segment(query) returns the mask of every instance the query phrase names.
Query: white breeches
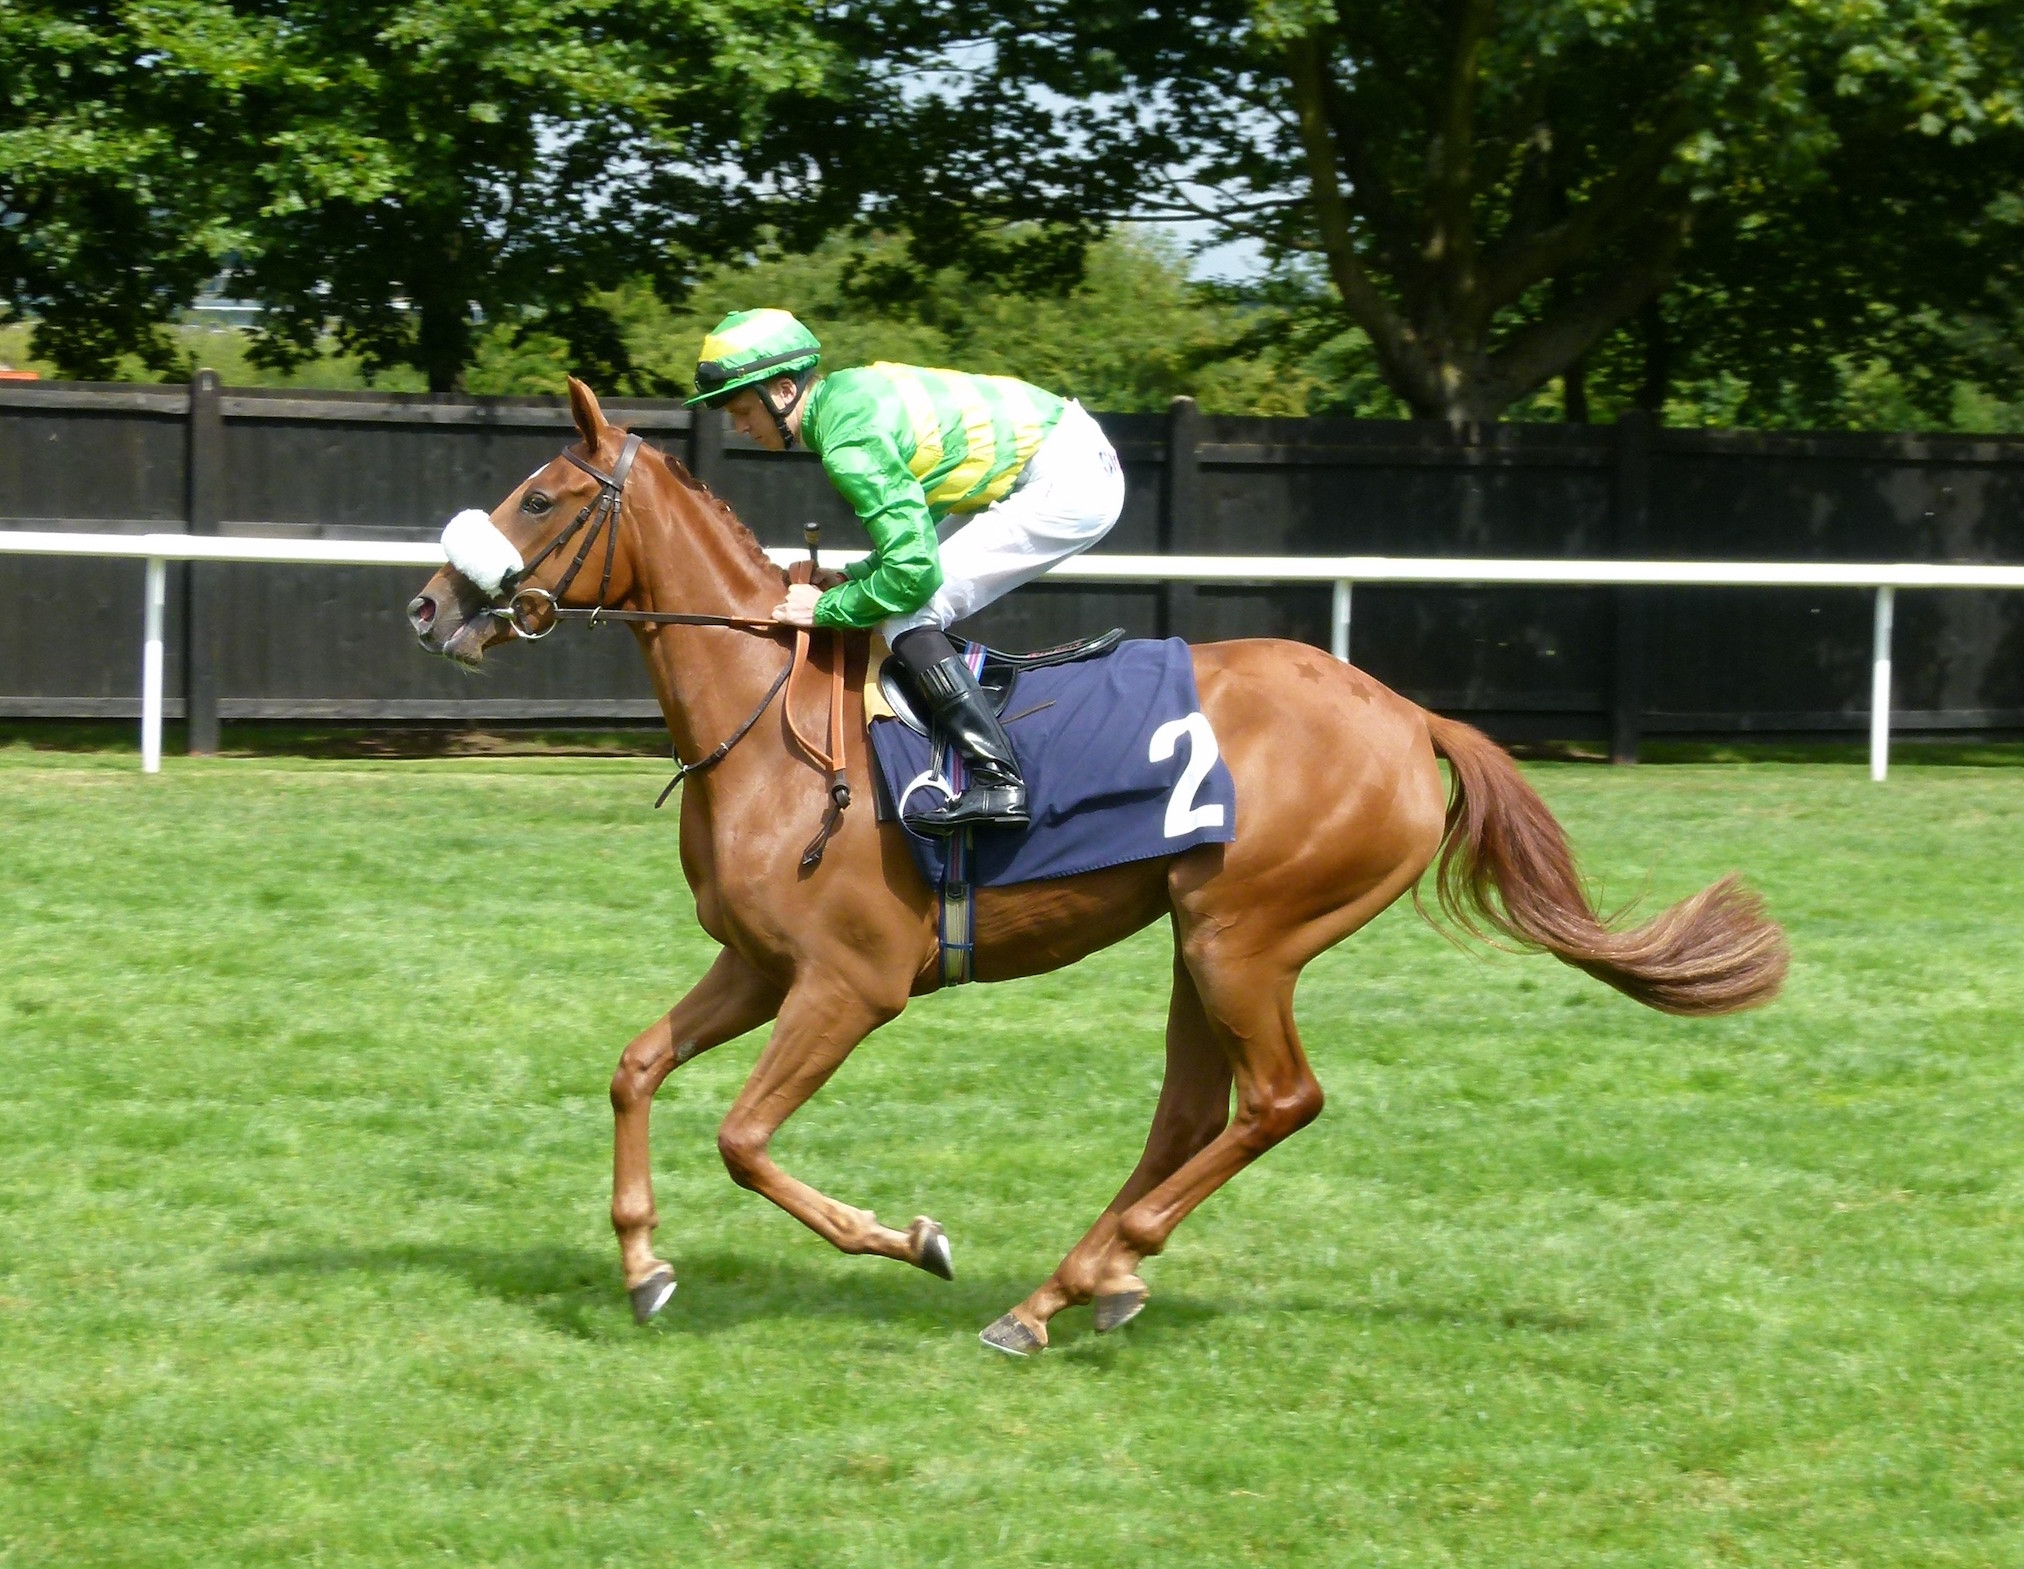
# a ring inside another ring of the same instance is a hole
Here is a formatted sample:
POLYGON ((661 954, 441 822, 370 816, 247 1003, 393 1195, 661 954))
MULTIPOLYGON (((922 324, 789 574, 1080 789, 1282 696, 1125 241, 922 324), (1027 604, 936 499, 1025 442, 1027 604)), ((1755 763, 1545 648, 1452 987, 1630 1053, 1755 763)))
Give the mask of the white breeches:
POLYGON ((941 586, 925 605, 912 613, 887 619, 879 627, 888 644, 907 631, 930 625, 943 627, 969 616, 1101 539, 1121 515, 1125 485, 1117 456, 1095 420, 1072 400, 1028 463, 1015 490, 977 514, 950 517, 941 525, 941 586))

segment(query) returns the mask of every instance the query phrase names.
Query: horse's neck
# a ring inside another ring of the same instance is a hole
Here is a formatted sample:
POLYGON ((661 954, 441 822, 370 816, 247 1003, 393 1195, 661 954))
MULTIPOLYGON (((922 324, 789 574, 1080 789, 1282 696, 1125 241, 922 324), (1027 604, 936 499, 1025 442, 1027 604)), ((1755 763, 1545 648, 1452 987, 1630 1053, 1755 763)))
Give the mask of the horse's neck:
MULTIPOLYGON (((632 609, 765 619, 783 595, 781 576, 745 530, 708 493, 692 490, 671 474, 655 474, 651 496, 642 497, 632 609)), ((693 763, 742 724, 777 676, 790 653, 787 638, 716 627, 661 626, 642 633, 641 641, 660 702, 679 753, 693 763)))

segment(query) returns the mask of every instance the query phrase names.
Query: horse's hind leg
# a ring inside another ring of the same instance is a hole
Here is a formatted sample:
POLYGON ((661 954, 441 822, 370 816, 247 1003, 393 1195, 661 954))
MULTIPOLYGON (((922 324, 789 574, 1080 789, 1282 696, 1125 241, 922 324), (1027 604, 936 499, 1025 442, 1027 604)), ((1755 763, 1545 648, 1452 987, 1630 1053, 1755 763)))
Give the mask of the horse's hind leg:
POLYGON ((1165 1077, 1145 1149, 1135 1169, 1096 1223, 1036 1292, 984 1332, 986 1343, 1013 1352, 1046 1345, 1048 1321, 1062 1309, 1096 1299, 1099 1331, 1115 1328, 1135 1315, 1147 1295, 1145 1285, 1112 1250, 1120 1216, 1212 1141, 1228 1125, 1232 1070, 1210 1027, 1193 980, 1177 950, 1167 1028, 1165 1077))
POLYGON ((652 1253, 651 1236, 658 1223, 652 1192, 649 1121, 652 1098, 671 1071, 699 1054, 754 1029, 776 1015, 782 994, 733 951, 725 948, 707 973, 670 1013, 636 1037, 621 1056, 610 1090, 615 1120, 612 1221, 620 1246, 627 1287, 641 1323, 661 1309, 674 1288, 673 1268, 652 1253))
POLYGON ((1181 1221, 1236 1173, 1320 1114, 1324 1096, 1302 1049, 1291 1010, 1296 975, 1268 956, 1229 961, 1201 958, 1191 952, 1189 963, 1212 1035, 1234 1070, 1236 1109, 1228 1126, 1177 1170, 1121 1214, 1104 1272, 1113 1277, 1136 1268, 1142 1259, 1158 1254, 1181 1221))
MULTIPOLYGON (((1303 1053, 1291 1012, 1297 969, 1275 956, 1269 945, 1253 945, 1241 922, 1221 927, 1211 920, 1192 924, 1183 911, 1183 955, 1202 1008, 1208 1034, 1233 1072, 1236 1094, 1235 1113, 1229 1125, 1115 1217, 1107 1249, 1094 1267, 1094 1290, 1100 1295, 1130 1286, 1143 1259, 1158 1254, 1183 1219, 1240 1170, 1319 1115, 1324 1097, 1303 1053)), ((1044 1331, 1025 1345, 1016 1344, 1017 1330, 1034 1328, 1013 1313, 986 1331, 986 1342, 1006 1351, 1027 1352, 1045 1344, 1044 1331)))

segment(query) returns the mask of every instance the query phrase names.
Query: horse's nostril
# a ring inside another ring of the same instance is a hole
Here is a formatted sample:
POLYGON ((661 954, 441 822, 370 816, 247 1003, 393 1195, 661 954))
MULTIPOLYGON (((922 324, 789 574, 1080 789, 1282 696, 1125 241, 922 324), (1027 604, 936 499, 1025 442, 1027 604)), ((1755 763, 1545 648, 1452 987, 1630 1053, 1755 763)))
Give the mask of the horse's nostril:
POLYGON ((417 631, 426 631, 432 626, 437 614, 437 607, 433 599, 426 595, 418 595, 410 604, 408 608, 409 619, 417 631))

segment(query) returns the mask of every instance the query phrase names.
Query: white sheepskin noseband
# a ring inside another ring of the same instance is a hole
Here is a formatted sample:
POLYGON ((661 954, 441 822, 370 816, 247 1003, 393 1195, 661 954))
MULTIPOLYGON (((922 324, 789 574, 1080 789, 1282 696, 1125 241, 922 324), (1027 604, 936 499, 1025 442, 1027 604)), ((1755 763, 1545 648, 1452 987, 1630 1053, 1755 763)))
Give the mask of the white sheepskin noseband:
POLYGON ((466 509, 456 514, 444 529, 441 542, 450 565, 488 595, 496 595, 507 577, 524 570, 524 562, 519 552, 493 524, 488 514, 476 509, 466 509))

